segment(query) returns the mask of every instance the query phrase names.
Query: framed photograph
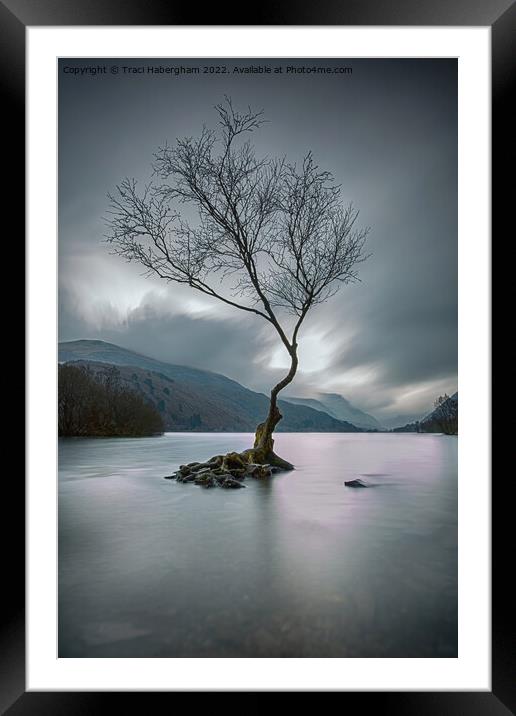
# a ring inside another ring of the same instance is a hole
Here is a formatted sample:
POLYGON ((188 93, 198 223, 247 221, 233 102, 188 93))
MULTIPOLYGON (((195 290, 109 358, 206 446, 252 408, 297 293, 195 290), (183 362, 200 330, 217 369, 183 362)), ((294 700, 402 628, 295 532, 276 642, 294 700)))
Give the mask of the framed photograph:
POLYGON ((509 204, 495 176, 491 207, 491 152, 497 173, 503 166, 509 126, 504 104, 514 60, 510 52, 515 6, 468 10, 454 6, 388 11, 371 3, 361 11, 270 13, 258 23, 189 25, 189 16, 166 12, 160 4, 118 11, 86 5, 7 2, 2 9, 13 150, 23 140, 23 67, 26 81, 27 352, 26 613, 21 592, 23 554, 15 557, 13 603, 5 632, 4 707, 12 714, 103 709, 103 692, 131 692, 131 698, 155 692, 336 691, 395 713, 509 713, 514 704, 509 614, 503 603, 506 568, 491 565, 492 540, 507 540, 502 504, 492 532, 491 435, 491 212, 500 219, 509 204))

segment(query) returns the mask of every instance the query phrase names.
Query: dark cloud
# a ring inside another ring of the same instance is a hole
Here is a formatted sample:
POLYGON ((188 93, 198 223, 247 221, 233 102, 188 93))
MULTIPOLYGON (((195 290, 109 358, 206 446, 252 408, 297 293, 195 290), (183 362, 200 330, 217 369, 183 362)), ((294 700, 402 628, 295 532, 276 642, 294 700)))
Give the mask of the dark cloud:
MULTIPOLYGON (((60 74, 59 103, 59 154, 60 340, 97 336, 162 359, 221 372, 255 389, 267 390, 282 371, 282 353, 267 325, 187 291, 142 278, 139 268, 110 255, 102 239, 107 192, 126 175, 147 179, 153 151, 165 140, 197 132, 204 122, 213 122, 212 108, 227 92, 237 104, 263 108, 270 122, 255 135, 257 150, 297 158, 310 148, 321 166, 330 169, 342 184, 345 199, 353 199, 363 224, 371 227, 368 248, 373 254, 361 269, 361 283, 345 288, 308 318, 301 347, 301 369, 291 394, 310 394, 322 389, 336 390, 371 412, 384 415, 425 411, 436 393, 457 389, 457 161, 456 62, 452 60, 348 60, 341 63, 353 66, 353 76, 321 75, 150 77, 146 75, 81 77, 60 74)), ((80 67, 85 61, 65 61, 80 67)))
POLYGON ((127 311, 123 317, 113 306, 106 304, 97 307, 94 321, 81 317, 79 308, 68 292, 63 290, 60 314, 61 335, 70 338, 95 338, 114 343, 167 362, 186 365, 221 373, 250 387, 260 390, 268 389, 267 378, 262 375, 260 364, 263 359, 262 351, 266 353, 274 339, 272 332, 257 318, 242 317, 238 314, 222 319, 212 312, 195 314, 171 314, 164 309, 164 299, 151 293, 144 296, 140 305, 127 311))

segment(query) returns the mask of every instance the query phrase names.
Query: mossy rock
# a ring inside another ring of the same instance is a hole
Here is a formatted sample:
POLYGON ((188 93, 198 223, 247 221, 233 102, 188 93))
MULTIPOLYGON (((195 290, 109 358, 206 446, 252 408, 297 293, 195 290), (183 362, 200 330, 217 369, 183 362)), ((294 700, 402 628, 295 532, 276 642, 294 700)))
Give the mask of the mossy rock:
POLYGON ((210 472, 206 472, 199 476, 194 479, 194 483, 201 486, 206 487, 213 487, 217 486, 218 482, 216 477, 210 472))
POLYGON ((219 486, 228 489, 236 489, 245 487, 241 482, 235 479, 230 477, 226 477, 225 479, 219 481, 219 486))
POLYGON ((223 459, 223 465, 227 470, 244 469, 246 464, 241 454, 236 452, 232 452, 225 455, 223 459))
POLYGON ((252 477, 256 479, 267 479, 274 473, 285 470, 293 470, 294 466, 276 455, 275 453, 260 446, 251 448, 240 453, 236 452, 230 452, 225 455, 216 455, 204 462, 192 462, 180 466, 177 472, 165 479, 175 479, 179 482, 193 482, 197 485, 207 487, 219 486, 229 488, 243 487, 242 482, 246 477, 252 477))

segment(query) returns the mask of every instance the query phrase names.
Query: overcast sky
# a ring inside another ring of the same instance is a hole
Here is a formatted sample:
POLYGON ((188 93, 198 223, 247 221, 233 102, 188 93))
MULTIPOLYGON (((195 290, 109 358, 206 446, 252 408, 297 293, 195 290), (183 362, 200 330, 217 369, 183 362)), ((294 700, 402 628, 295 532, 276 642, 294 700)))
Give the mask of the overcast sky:
POLYGON ((104 60, 60 60, 59 78, 59 339, 100 338, 172 363, 185 364, 222 373, 251 388, 266 392, 284 372, 288 359, 273 330, 264 321, 233 309, 190 289, 143 277, 141 268, 112 255, 103 240, 107 195, 126 175, 144 181, 150 177, 152 156, 158 146, 216 123, 214 105, 230 94, 236 107, 263 109, 269 122, 253 135, 258 153, 279 154, 297 161, 310 149, 321 168, 329 170, 342 185, 343 198, 360 209, 360 226, 370 226, 367 248, 373 254, 360 268, 361 283, 349 285, 307 317, 300 341, 300 367, 289 395, 310 396, 320 391, 337 392, 377 417, 424 414, 439 394, 455 392, 457 385, 457 74, 456 60, 190 60, 104 60), (124 73, 123 66, 144 67, 149 65, 202 67, 199 75, 124 73), (287 65, 352 66, 352 74, 285 74, 287 65), (234 75, 232 67, 253 65, 283 66, 283 73, 234 75), (96 66, 106 66, 106 74, 72 73, 70 69, 96 66), (205 65, 226 65, 228 74, 201 73, 205 65))

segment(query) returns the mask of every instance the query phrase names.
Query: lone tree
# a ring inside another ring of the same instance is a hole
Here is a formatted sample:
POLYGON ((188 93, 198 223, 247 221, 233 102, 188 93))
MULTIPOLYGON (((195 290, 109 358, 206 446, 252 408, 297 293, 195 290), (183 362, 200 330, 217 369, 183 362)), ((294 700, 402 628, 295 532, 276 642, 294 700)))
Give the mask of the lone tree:
POLYGON ((357 280, 357 266, 366 258, 363 249, 368 230, 356 228, 358 213, 352 205, 342 206, 340 189, 329 172, 320 170, 309 151, 299 165, 282 158, 258 157, 248 136, 264 123, 263 112, 238 112, 228 97, 215 108, 219 118, 217 130, 204 127, 199 136, 177 139, 174 145, 160 147, 154 155, 153 169, 156 180, 139 191, 135 179, 124 179, 109 196, 110 206, 106 221, 108 226, 107 238, 116 254, 141 264, 149 275, 188 286, 238 309, 260 317, 273 327, 290 357, 290 369, 283 379, 271 389, 268 416, 257 426, 254 447, 239 455, 247 463, 266 463, 291 470, 292 466, 273 452, 273 431, 282 417, 277 405, 278 395, 293 379, 298 367, 298 339, 300 329, 310 309, 334 295, 341 285, 357 280))

